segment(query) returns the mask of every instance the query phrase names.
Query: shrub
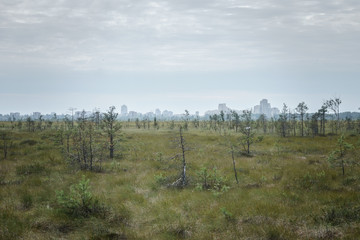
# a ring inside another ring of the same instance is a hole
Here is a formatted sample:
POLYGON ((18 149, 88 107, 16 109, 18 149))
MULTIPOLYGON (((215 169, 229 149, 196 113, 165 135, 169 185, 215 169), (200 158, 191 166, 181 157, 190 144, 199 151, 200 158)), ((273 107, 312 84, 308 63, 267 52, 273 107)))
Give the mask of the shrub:
POLYGON ((155 160, 159 162, 163 162, 164 158, 163 157, 164 154, 161 152, 157 152, 155 155, 155 160))
POLYGON ((32 139, 27 139, 22 141, 21 140, 20 145, 25 145, 26 144, 30 146, 33 146, 37 144, 37 141, 32 139))
POLYGON ((227 221, 233 221, 234 219, 233 214, 230 212, 224 207, 223 207, 220 209, 222 213, 227 221))
POLYGON ((110 169, 113 171, 117 171, 121 169, 121 166, 119 162, 113 160, 110 165, 110 169))
POLYGON ((35 164, 23 165, 16 167, 16 174, 19 175, 24 175, 37 174, 41 173, 45 171, 45 167, 42 165, 38 163, 33 163, 35 164))
POLYGON ((32 195, 27 192, 26 192, 21 195, 21 204, 22 208, 26 210, 31 208, 33 204, 33 200, 32 195))
POLYGON ((123 233, 112 232, 108 224, 107 224, 102 221, 98 222, 99 221, 96 221, 91 224, 90 224, 88 232, 90 232, 89 237, 88 239, 93 240, 102 240, 106 239, 110 240, 123 239, 128 239, 128 237, 123 233))
POLYGON ((344 179, 343 180, 342 184, 345 186, 349 186, 357 182, 358 178, 354 176, 349 176, 351 177, 348 177, 344 179))
POLYGON ((272 226, 270 226, 268 230, 267 228, 266 235, 266 239, 271 240, 278 240, 285 239, 284 237, 283 239, 281 232, 279 228, 272 226))
POLYGON ((310 189, 317 190, 327 190, 330 188, 331 182, 331 176, 324 171, 323 170, 319 172, 313 172, 307 171, 304 175, 297 177, 294 178, 293 187, 294 187, 306 190, 312 190, 310 189))
POLYGON ((332 225, 338 225, 346 223, 356 222, 360 222, 360 207, 359 205, 347 204, 342 204, 344 205, 328 207, 322 210, 323 214, 319 217, 315 218, 316 222, 317 221, 325 222, 332 225))
POLYGON ((353 145, 346 142, 345 143, 345 139, 344 135, 340 135, 342 136, 338 139, 336 149, 329 154, 328 161, 334 166, 341 166, 342 170, 342 174, 344 177, 345 173, 345 167, 346 165, 350 165, 351 163, 350 159, 347 159, 347 154, 349 150, 354 148, 353 145))
POLYGON ((198 180, 197 181, 196 185, 196 189, 201 190, 210 190, 214 193, 226 192, 229 188, 229 187, 226 183, 226 178, 220 175, 215 167, 211 170, 209 171, 206 167, 202 167, 199 171, 196 172, 198 180))
POLYGON ((10 212, 6 210, 0 209, 0 239, 19 239, 22 234, 24 230, 24 222, 22 222, 20 218, 10 212))
POLYGON ((168 182, 168 178, 161 173, 157 175, 154 175, 154 177, 156 184, 163 185, 167 183, 168 182))
POLYGON ((89 184, 90 180, 85 178, 85 176, 83 176, 79 183, 75 184, 70 187, 70 191, 69 195, 65 195, 64 191, 57 191, 56 194, 57 202, 59 206, 61 211, 70 216, 77 217, 89 217, 90 215, 94 215, 101 214, 105 212, 105 208, 99 204, 99 201, 92 196, 91 190, 89 184))

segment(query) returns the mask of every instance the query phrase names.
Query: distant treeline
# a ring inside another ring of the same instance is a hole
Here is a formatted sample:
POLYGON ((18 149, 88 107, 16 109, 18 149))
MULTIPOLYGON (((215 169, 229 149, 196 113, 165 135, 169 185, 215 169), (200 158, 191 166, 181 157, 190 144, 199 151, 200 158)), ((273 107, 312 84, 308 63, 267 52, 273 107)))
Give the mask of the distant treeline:
MULTIPOLYGON (((356 119, 360 119, 360 112, 354 112, 346 111, 348 112, 344 112, 340 113, 340 118, 341 120, 345 120, 349 118, 354 120, 356 119)), ((325 118, 328 120, 331 120, 335 118, 335 115, 333 114, 325 114, 325 118)), ((259 118, 262 114, 253 114, 253 119, 255 120, 259 118)), ((274 116, 274 119, 278 119, 280 115, 281 114, 274 116)), ((316 113, 308 113, 308 114, 310 117, 316 113)))
MULTIPOLYGON (((47 120, 54 121, 59 121, 69 119, 71 119, 71 115, 52 115, 48 114, 46 115, 41 115, 41 117, 37 118, 32 117, 27 115, 20 115, 20 117, 14 118, 9 115, 0 115, 0 121, 6 122, 19 121, 25 121, 29 118, 35 121, 43 121, 47 120)), ((156 118, 159 121, 169 121, 173 120, 178 121, 182 121, 185 115, 186 114, 180 114, 169 117, 159 116, 153 115, 155 116, 141 116, 137 117, 121 116, 119 114, 118 119, 120 121, 136 121, 136 119, 140 120, 144 120, 156 118)), ((360 112, 352 112, 349 111, 345 112, 340 112, 340 120, 345 120, 349 118, 354 120, 356 119, 360 119, 360 112)), ((190 114, 189 117, 192 119, 199 118, 199 120, 209 120, 215 115, 207 115, 199 116, 190 114)), ((325 114, 325 118, 328 120, 332 120, 336 116, 333 114, 325 114)), ((264 114, 252 114, 252 119, 255 120, 259 119, 264 114)), ((281 114, 278 114, 273 116, 274 119, 278 119, 281 114)), ((87 117, 97 113, 87 113, 87 117)), ((310 117, 317 113, 307 113, 310 117)), ((266 118, 270 119, 269 117, 266 118)), ((219 115, 222 113, 218 114, 219 115)))

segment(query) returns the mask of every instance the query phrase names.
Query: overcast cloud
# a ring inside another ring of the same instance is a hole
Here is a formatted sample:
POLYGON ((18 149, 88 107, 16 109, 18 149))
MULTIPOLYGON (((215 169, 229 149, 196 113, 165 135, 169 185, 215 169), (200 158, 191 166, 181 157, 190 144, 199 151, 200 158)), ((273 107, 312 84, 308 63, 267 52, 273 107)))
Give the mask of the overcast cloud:
POLYGON ((360 0, 294 1, 272 0, 183 0, 179 1, 113 0, 51 0, 0 0, 0 99, 2 103, 0 113, 15 111, 29 112, 36 111, 48 112, 52 111, 65 112, 68 107, 73 106, 90 110, 95 107, 106 108, 111 105, 127 104, 131 110, 149 111, 159 107, 181 112, 185 109, 204 111, 216 107, 219 102, 224 102, 236 109, 250 108, 264 98, 268 98, 272 104, 279 107, 284 101, 294 109, 299 101, 306 101, 313 111, 320 107, 323 100, 336 96, 343 98, 343 110, 355 111, 360 105, 358 96, 360 71, 360 0))

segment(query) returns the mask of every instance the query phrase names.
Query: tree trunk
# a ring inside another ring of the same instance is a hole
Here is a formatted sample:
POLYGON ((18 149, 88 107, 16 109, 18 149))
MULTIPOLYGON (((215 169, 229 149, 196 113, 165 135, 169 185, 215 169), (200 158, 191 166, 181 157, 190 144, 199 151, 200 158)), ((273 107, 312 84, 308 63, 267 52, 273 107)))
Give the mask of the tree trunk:
POLYGON ((233 168, 235 176, 235 177, 237 184, 239 183, 237 175, 236 166, 235 164, 234 151, 232 146, 231 152, 232 154, 233 168))
POLYGON ((93 141, 92 138, 92 134, 90 131, 89 135, 90 133, 89 140, 89 144, 90 160, 90 170, 93 170, 93 156, 92 141, 93 141))
POLYGON ((250 142, 248 138, 247 143, 247 154, 250 154, 250 142))
POLYGON ((113 136, 111 133, 110 138, 110 159, 113 159, 114 155, 114 149, 113 140, 113 136))
POLYGON ((184 139, 182 133, 182 127, 180 127, 180 141, 182 153, 182 165, 183 163, 182 172, 182 186, 185 186, 186 184, 186 168, 185 151, 185 146, 184 139))
POLYGON ((301 135, 303 138, 304 134, 304 126, 303 115, 301 115, 301 135))
POLYGON ((70 140, 69 137, 70 139, 70 134, 67 134, 67 143, 66 147, 68 148, 66 148, 67 150, 68 155, 70 152, 70 143, 69 145, 70 140))

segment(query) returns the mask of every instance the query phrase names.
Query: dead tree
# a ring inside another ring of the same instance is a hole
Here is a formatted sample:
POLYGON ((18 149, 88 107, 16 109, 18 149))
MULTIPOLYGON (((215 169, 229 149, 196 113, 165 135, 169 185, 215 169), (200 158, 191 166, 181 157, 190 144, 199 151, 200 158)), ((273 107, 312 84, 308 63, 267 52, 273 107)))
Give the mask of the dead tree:
POLYGON ((184 119, 184 130, 188 130, 189 118, 190 115, 188 110, 185 110, 184 119))
POLYGON ((180 143, 182 154, 182 176, 181 174, 182 182, 181 180, 182 186, 185 186, 187 181, 186 176, 186 167, 185 150, 186 152, 185 147, 185 142, 182 132, 182 127, 180 127, 180 143))
POLYGON ((186 145, 186 143, 183 134, 183 128, 184 127, 180 126, 179 131, 179 138, 175 140, 177 147, 178 148, 179 148, 181 152, 175 155, 173 158, 174 159, 176 158, 181 159, 181 177, 171 184, 171 186, 180 187, 184 187, 186 186, 188 182, 187 179, 186 170, 187 166, 186 157, 185 153, 189 150, 186 145))
POLYGON ((224 136, 224 145, 227 146, 225 147, 230 149, 230 151, 232 159, 232 163, 234 172, 234 176, 237 183, 237 184, 239 183, 237 174, 235 158, 235 153, 236 155, 239 151, 235 150, 239 148, 239 144, 232 140, 231 134, 225 132, 223 136, 224 136))
POLYGON ((235 150, 234 152, 234 147, 235 146, 231 145, 231 152, 232 156, 233 168, 236 182, 237 182, 238 185, 239 183, 236 169, 235 157, 234 156, 235 150))
POLYGON ((320 109, 319 108, 318 113, 320 117, 320 134, 321 134, 325 136, 325 129, 326 119, 327 105, 325 102, 320 109))
POLYGON ((74 127, 74 111, 77 109, 75 108, 71 107, 70 106, 69 111, 71 111, 71 127, 74 127))

